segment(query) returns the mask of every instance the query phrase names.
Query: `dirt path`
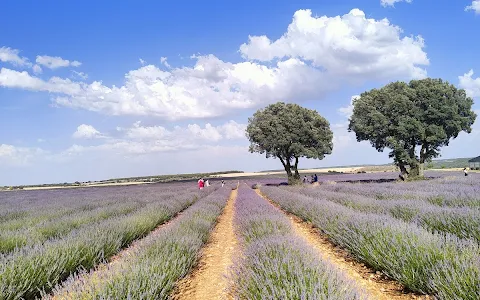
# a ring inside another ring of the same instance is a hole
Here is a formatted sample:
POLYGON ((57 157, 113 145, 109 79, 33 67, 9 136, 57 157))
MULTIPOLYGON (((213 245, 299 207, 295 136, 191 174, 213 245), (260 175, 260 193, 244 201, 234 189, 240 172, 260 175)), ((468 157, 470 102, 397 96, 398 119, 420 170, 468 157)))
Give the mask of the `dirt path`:
POLYGON ((206 299, 211 300, 220 299, 234 299, 227 292, 229 282, 226 276, 228 272, 228 268, 232 265, 232 261, 237 245, 237 240, 234 233, 234 227, 233 223, 234 213, 234 204, 238 193, 238 189, 232 191, 230 198, 226 205, 222 215, 219 217, 218 222, 210 236, 207 244, 203 250, 200 260, 196 268, 189 275, 179 282, 172 298, 177 300, 206 299))
POLYGON ((275 207, 287 215, 291 221, 292 226, 295 232, 316 250, 323 260, 328 261, 339 269, 343 271, 345 275, 356 282, 359 286, 364 288, 368 294, 369 299, 387 300, 392 299, 434 299, 425 295, 421 295, 413 293, 405 293, 402 285, 395 281, 388 278, 379 272, 375 272, 363 264, 354 259, 347 251, 336 246, 331 242, 326 235, 322 233, 311 224, 305 222, 300 218, 283 210, 276 204, 262 194, 258 188, 254 190, 275 207))
MULTIPOLYGON (((130 256, 135 255, 135 251, 153 239, 155 239, 163 230, 179 220, 185 210, 191 206, 188 206, 183 210, 166 222, 158 226, 146 236, 132 242, 129 247, 122 250, 118 253, 110 258, 108 263, 101 264, 95 267, 95 269, 88 273, 82 275, 67 286, 72 287, 83 281, 88 281, 92 282, 99 279, 102 272, 108 272, 117 265, 129 259, 130 256)), ((41 299, 59 300, 76 299, 72 296, 67 294, 64 287, 55 293, 44 297, 41 299)))

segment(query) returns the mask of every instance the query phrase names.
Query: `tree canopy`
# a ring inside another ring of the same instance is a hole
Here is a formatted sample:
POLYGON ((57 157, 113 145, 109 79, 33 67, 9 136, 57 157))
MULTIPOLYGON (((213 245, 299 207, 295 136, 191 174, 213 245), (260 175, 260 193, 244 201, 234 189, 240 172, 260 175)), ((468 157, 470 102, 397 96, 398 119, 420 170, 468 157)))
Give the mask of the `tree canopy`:
POLYGON ((357 141, 369 141, 377 151, 382 152, 386 148, 392 149, 389 155, 404 173, 408 173, 406 167, 410 167, 411 175, 422 176, 424 163, 440 155, 440 148, 449 145, 450 140, 456 138, 461 131, 469 133, 477 115, 472 111, 473 99, 467 96, 464 90, 458 89, 453 85, 440 79, 413 80, 408 83, 396 81, 379 89, 375 89, 362 93, 359 98, 353 101, 354 109, 350 120, 348 129, 356 134, 357 141))
POLYGON ((275 157, 279 159, 284 167, 289 179, 289 183, 293 183, 299 181, 300 177, 298 171, 298 162, 300 157, 319 159, 323 159, 325 155, 331 154, 333 147, 332 141, 333 137, 329 122, 316 111, 304 108, 296 104, 286 104, 281 102, 270 105, 263 109, 258 110, 248 121, 248 125, 246 131, 247 136, 251 144, 248 150, 252 153, 256 153, 266 154, 266 158, 275 157))

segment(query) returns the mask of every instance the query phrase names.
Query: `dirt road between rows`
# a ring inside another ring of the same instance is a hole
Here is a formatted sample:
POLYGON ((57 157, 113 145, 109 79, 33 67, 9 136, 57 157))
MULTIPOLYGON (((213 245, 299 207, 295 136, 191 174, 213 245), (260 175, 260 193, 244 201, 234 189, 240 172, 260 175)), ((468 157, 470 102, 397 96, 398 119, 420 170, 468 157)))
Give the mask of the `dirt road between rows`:
POLYGON ((238 244, 234 229, 234 206, 238 191, 236 188, 232 193, 221 216, 219 217, 218 222, 210 236, 209 240, 204 248, 199 262, 196 268, 186 277, 180 281, 174 293, 173 298, 177 300, 183 300, 206 299, 210 300, 223 299, 233 299, 234 296, 228 295, 229 281, 226 277, 230 267, 233 263, 232 261, 238 244))
POLYGON ((388 278, 379 272, 375 272, 363 264, 354 259, 347 251, 336 246, 330 241, 326 235, 321 232, 311 224, 305 222, 300 218, 281 209, 281 207, 263 195, 259 189, 254 190, 271 204, 289 217, 293 228, 296 233, 317 251, 322 260, 328 261, 344 273, 349 278, 357 283, 359 287, 364 288, 367 293, 369 299, 386 300, 394 299, 398 300, 405 299, 434 299, 430 296, 404 292, 404 287, 396 281, 388 278))

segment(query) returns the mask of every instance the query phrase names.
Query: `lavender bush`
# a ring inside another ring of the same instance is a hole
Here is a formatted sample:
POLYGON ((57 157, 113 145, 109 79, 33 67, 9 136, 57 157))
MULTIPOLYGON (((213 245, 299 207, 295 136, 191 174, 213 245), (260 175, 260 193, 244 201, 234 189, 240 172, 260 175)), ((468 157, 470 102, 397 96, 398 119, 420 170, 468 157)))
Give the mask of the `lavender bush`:
MULTIPOLYGON (((41 290, 48 291, 56 284, 80 269, 89 269, 113 255, 136 239, 143 236, 160 224, 169 219, 177 213, 192 204, 197 198, 205 196, 214 189, 186 193, 174 198, 163 199, 160 188, 149 190, 150 194, 143 200, 147 205, 132 213, 124 216, 115 217, 91 224, 77 229, 60 238, 48 240, 44 243, 18 249, 6 255, 0 256, 0 299, 32 299, 39 295, 41 290)), ((137 194, 128 194, 128 197, 146 196, 149 192, 141 192, 137 194)), ((118 201, 122 201, 122 194, 116 196, 118 201)), ((102 191, 108 192, 113 190, 106 189, 102 191)), ((131 189, 133 193, 137 192, 136 189, 131 189)), ((125 193, 129 191, 119 189, 125 193)))
POLYGON ((173 289, 175 282, 186 275, 196 262, 201 248, 207 240, 209 234, 216 222, 217 218, 221 213, 231 191, 231 186, 227 185, 197 202, 185 211, 178 221, 159 235, 146 241, 142 247, 134 251, 129 259, 105 272, 89 275, 84 272, 79 275, 70 277, 68 281, 62 286, 57 287, 54 291, 60 295, 68 295, 73 299, 167 299, 173 289), (80 276, 87 278, 86 280, 77 280, 80 276))
POLYGON ((243 254, 235 263, 234 271, 231 275, 233 282, 233 291, 238 299, 365 299, 360 290, 327 263, 320 260, 317 254, 312 249, 296 236, 287 217, 258 196, 254 191, 244 185, 239 188, 236 206, 235 223, 237 227, 236 233, 240 236, 245 249, 243 254))
POLYGON ((467 206, 473 208, 480 208, 480 176, 470 176, 466 178, 458 177, 447 177, 424 181, 400 183, 384 183, 380 184, 376 183, 360 184, 338 183, 333 185, 323 185, 322 189, 329 191, 366 196, 367 197, 372 197, 378 200, 398 200, 402 199, 409 200, 418 200, 427 201, 438 206, 459 207, 467 206))
POLYGON ((321 198, 338 203, 353 209, 365 212, 384 214, 388 214, 396 218, 409 222, 413 222, 426 229, 433 232, 446 233, 450 233, 462 238, 468 239, 472 238, 480 243, 480 210, 463 207, 439 207, 428 202, 420 200, 415 201, 409 200, 394 200, 384 201, 364 196, 339 192, 332 192, 322 187, 314 188, 290 188, 286 189, 294 192, 298 192, 316 199, 321 198))
POLYGON ((312 222, 316 226, 321 229, 337 244, 347 249, 360 260, 365 262, 377 270, 381 270, 387 275, 403 284, 411 290, 435 295, 441 299, 480 299, 479 250, 477 243, 460 239, 450 234, 439 235, 430 233, 414 224, 401 221, 385 215, 359 212, 338 204, 322 199, 316 199, 274 187, 261 187, 262 191, 286 210, 312 222))

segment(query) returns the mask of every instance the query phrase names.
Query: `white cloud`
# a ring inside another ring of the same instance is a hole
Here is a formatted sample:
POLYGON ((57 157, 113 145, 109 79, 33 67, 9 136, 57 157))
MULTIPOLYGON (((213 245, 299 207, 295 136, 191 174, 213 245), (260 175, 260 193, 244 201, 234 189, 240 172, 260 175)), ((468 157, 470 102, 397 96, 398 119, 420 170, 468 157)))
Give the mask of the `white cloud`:
POLYGON ((137 155, 162 152, 183 151, 188 151, 206 148, 218 145, 221 141, 234 140, 242 140, 246 142, 244 131, 247 125, 237 123, 232 120, 224 124, 217 126, 213 126, 208 123, 203 127, 197 124, 190 124, 185 127, 176 126, 170 130, 162 126, 142 126, 140 121, 134 123, 131 127, 127 128, 117 127, 116 130, 122 136, 116 137, 108 137, 101 133, 92 126, 83 124, 79 126, 73 136, 76 138, 104 138, 102 144, 86 146, 76 144, 57 155, 62 158, 72 157, 76 155, 80 155, 86 152, 107 152, 129 156, 130 155, 137 155))
POLYGON ((144 66, 146 63, 146 61, 141 58, 139 58, 139 61, 142 66, 144 66))
POLYGON ((14 49, 7 47, 1 47, 0 50, 0 62, 4 62, 19 66, 31 66, 31 64, 28 59, 29 58, 21 57, 19 55, 20 51, 16 49, 14 49))
POLYGON ((470 6, 465 7, 465 11, 468 11, 473 10, 476 14, 480 14, 480 0, 474 0, 470 6))
POLYGON ((335 86, 325 74, 297 59, 291 59, 277 63, 276 68, 248 62, 234 64, 221 61, 212 55, 197 58, 197 62, 193 68, 177 68, 167 72, 152 65, 145 66, 127 73, 125 85, 119 88, 115 86, 110 88, 95 80, 90 84, 52 77, 49 81, 44 81, 27 73, 6 69, 0 70, 0 86, 20 88, 62 94, 53 100, 56 104, 116 115, 153 115, 170 120, 215 117, 240 109, 255 107, 280 100, 289 101, 320 97, 335 86))
POLYGON ((44 55, 46 56, 37 56, 36 59, 36 64, 41 65, 51 69, 55 69, 57 68, 73 66, 73 67, 77 67, 81 65, 81 62, 76 61, 72 61, 66 60, 60 57, 55 57, 44 55))
POLYGON ((11 145, 4 144, 0 144, 0 160, 1 164, 14 165, 26 165, 34 158, 42 155, 46 153, 44 150, 38 148, 18 147, 11 145))
POLYGON ((380 2, 383 7, 385 7, 389 6, 394 7, 394 4, 398 2, 405 2, 410 3, 413 1, 411 0, 381 0, 380 2))
POLYGON ((37 141, 39 143, 45 143, 46 141, 46 140, 42 138, 38 138, 37 141))
POLYGON ((179 126, 175 126, 172 131, 160 126, 142 126, 140 121, 134 123, 132 127, 125 129, 117 127, 117 131, 124 131, 126 138, 134 140, 160 140, 169 141, 180 144, 198 141, 215 142, 225 139, 229 140, 238 139, 245 139, 245 133, 246 124, 240 124, 232 120, 222 125, 213 126, 208 122, 203 128, 197 124, 190 124, 183 128, 179 126))
POLYGON ((41 67, 39 65, 35 64, 32 68, 33 72, 36 74, 41 74, 43 71, 41 67))
POLYGON ((353 113, 353 101, 361 97, 358 95, 354 95, 353 97, 352 95, 350 102, 348 106, 339 108, 338 111, 340 114, 347 118, 351 118, 350 117, 353 113))
POLYGON ((101 133, 92 126, 90 125, 83 124, 79 126, 78 125, 77 129, 72 136, 77 139, 86 139, 101 138, 105 136, 101 134, 101 133))
POLYGON ((168 68, 172 68, 171 67, 167 61, 167 57, 161 57, 161 60, 160 60, 162 64, 168 68))
POLYGON ((57 77, 51 77, 47 82, 37 77, 31 76, 27 71, 22 71, 22 72, 5 68, 1 68, 0 71, 0 86, 11 88, 18 88, 36 91, 43 91, 52 93, 69 94, 80 94, 85 85, 84 83, 73 82, 69 79, 64 79, 57 77))
POLYGON ((355 9, 342 16, 313 18, 310 10, 300 10, 295 13, 286 33, 279 39, 272 42, 266 36, 250 37, 249 43, 241 45, 240 51, 245 58, 257 60, 234 63, 223 61, 213 55, 191 55, 195 66, 170 68, 165 57, 160 58, 161 66, 146 65, 126 73, 123 86, 106 86, 99 80, 89 84, 53 77, 47 81, 25 73, 2 68, 0 75, 0 86, 49 92, 54 94, 53 101, 57 105, 83 109, 111 115, 149 115, 168 120, 174 120, 217 117, 235 113, 240 109, 258 108, 277 101, 298 102, 309 100, 320 100, 328 93, 339 88, 344 84, 359 83, 369 80, 382 80, 425 77, 426 73, 421 67, 429 64, 427 56, 423 50, 424 44, 422 37, 401 37, 401 29, 389 23, 387 19, 379 20, 367 19, 362 11, 355 9))
POLYGON ((76 75, 76 76, 82 80, 84 80, 88 79, 88 74, 84 73, 85 72, 80 72, 73 70, 72 69, 72 73, 76 75))
POLYGON ((245 133, 247 125, 245 124, 239 124, 232 120, 227 123, 221 126, 220 125, 220 130, 225 138, 228 139, 246 139, 246 135, 245 133))
POLYGON ((364 79, 388 79, 400 77, 421 78, 426 77, 426 71, 420 67, 430 64, 426 54, 423 50, 424 42, 422 36, 412 37, 401 37, 401 28, 390 24, 387 19, 377 20, 366 18, 364 12, 358 9, 352 9, 349 13, 342 16, 330 17, 312 17, 311 10, 300 10, 295 13, 286 33, 279 40, 272 41, 266 36, 249 36, 249 43, 241 45, 240 50, 245 58, 263 61, 268 61, 289 57, 312 61, 314 65, 324 68, 332 75, 360 77, 364 79))
POLYGON ((471 70, 470 71, 461 76, 457 77, 459 78, 459 87, 466 90, 468 96, 473 97, 480 97, 480 77, 474 78, 473 77, 474 72, 475 71, 471 70))

